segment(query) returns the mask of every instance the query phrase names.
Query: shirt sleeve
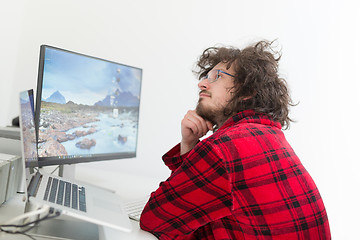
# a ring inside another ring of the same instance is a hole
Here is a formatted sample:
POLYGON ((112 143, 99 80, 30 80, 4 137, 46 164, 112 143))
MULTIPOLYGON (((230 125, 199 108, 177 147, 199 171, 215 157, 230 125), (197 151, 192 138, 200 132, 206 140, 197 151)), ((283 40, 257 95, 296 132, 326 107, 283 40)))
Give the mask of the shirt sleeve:
POLYGON ((198 228, 218 219, 231 215, 232 203, 231 190, 229 182, 229 176, 223 164, 221 156, 214 145, 201 142, 191 151, 186 156, 182 156, 182 162, 176 162, 181 165, 174 170, 170 177, 164 182, 162 182, 157 190, 151 194, 150 198, 142 213, 140 221, 140 227, 144 230, 151 232, 160 239, 175 239, 180 236, 184 239, 198 228))

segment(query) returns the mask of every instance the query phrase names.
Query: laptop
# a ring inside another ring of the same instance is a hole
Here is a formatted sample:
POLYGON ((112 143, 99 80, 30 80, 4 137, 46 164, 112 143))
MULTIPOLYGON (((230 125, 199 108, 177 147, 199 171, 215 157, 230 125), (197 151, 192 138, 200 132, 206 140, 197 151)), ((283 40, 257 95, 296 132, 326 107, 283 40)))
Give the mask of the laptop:
POLYGON ((37 152, 36 136, 34 124, 34 109, 33 90, 20 92, 20 129, 22 148, 22 167, 25 173, 26 184, 27 208, 32 209, 46 205, 55 210, 60 212, 62 216, 67 216, 77 219, 127 232, 131 232, 131 223, 118 195, 110 191, 71 179, 68 179, 51 174, 44 173, 38 170, 30 174, 31 167, 37 166, 38 157, 37 152))

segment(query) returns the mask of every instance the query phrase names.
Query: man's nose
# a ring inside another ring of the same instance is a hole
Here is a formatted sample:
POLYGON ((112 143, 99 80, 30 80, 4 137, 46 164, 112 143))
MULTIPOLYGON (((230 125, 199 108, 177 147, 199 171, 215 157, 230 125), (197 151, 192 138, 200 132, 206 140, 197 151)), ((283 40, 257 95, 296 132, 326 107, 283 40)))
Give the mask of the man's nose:
POLYGON ((204 90, 204 89, 208 89, 209 87, 209 83, 207 78, 203 78, 203 79, 199 81, 198 85, 199 89, 204 90))

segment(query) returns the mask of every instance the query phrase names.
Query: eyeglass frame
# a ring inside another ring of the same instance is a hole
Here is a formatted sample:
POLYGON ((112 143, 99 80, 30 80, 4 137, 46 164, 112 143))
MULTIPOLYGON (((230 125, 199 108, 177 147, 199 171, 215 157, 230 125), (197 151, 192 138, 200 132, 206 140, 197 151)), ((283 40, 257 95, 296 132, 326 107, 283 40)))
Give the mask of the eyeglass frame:
POLYGON ((219 73, 222 73, 232 77, 236 77, 235 76, 222 70, 218 69, 216 71, 216 78, 214 80, 210 80, 208 74, 209 76, 209 72, 213 71, 215 69, 211 70, 204 76, 203 76, 200 80, 208 79, 209 83, 213 83, 217 81, 219 79, 220 75, 219 73))

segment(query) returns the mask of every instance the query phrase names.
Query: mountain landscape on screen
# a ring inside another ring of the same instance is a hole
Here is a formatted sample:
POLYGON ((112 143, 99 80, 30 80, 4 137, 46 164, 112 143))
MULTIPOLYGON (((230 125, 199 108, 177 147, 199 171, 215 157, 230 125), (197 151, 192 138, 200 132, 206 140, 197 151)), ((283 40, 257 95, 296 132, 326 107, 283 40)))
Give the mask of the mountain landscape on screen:
POLYGON ((113 106, 117 107, 121 106, 126 107, 134 107, 139 105, 139 99, 133 95, 129 92, 122 92, 118 91, 113 95, 108 95, 101 101, 96 102, 94 105, 97 106, 106 106, 110 107, 113 106))
POLYGON ((55 92, 49 97, 44 101, 49 102, 62 104, 65 104, 66 102, 66 100, 64 96, 58 91, 55 92))

